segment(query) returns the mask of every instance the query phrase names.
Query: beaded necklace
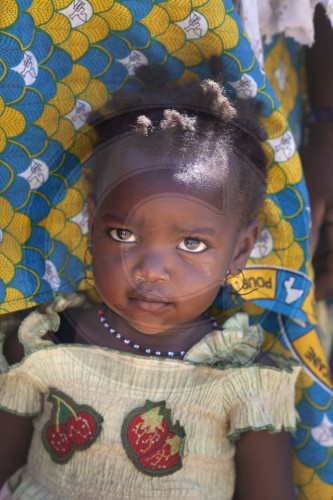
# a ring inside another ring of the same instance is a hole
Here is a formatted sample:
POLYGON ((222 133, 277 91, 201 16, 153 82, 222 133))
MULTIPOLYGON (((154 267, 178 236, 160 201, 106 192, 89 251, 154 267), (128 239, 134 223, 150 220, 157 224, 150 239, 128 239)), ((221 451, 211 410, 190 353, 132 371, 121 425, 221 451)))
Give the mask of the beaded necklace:
MULTIPOLYGON (((98 312, 100 322, 114 337, 125 344, 130 346, 139 351, 143 352, 148 355, 153 355, 153 356, 174 358, 175 357, 179 357, 183 358, 186 352, 182 350, 177 352, 171 351, 162 351, 143 346, 139 344, 134 342, 127 338, 110 326, 106 319, 104 309, 100 309, 98 312)), ((205 313, 205 317, 211 321, 213 328, 217 328, 218 324, 215 318, 206 314, 205 313)))

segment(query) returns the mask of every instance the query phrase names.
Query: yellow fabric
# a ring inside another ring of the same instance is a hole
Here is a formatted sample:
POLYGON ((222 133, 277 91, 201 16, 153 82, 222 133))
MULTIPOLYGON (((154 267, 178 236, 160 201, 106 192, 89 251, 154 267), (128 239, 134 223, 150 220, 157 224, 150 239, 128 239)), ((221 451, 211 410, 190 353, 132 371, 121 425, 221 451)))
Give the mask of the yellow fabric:
MULTIPOLYGON (((62 344, 35 350, 22 362, 0 376, 0 400, 10 411, 22 414, 40 412, 34 420, 34 433, 27 466, 21 472, 20 484, 13 494, 13 499, 97 498, 114 499, 184 498, 195 499, 231 499, 234 491, 235 473, 234 462, 235 446, 233 441, 242 430, 266 428, 274 432, 295 428, 297 416, 294 406, 294 386, 300 368, 283 370, 251 364, 237 368, 230 366, 217 368, 190 361, 142 357, 95 346, 62 344), (179 421, 186 433, 182 468, 174 474, 161 477, 150 477, 135 469, 123 448, 120 436, 124 418, 130 411, 143 405, 147 399, 154 402, 165 400, 173 422, 179 421), (46 400, 51 386, 67 395, 80 405, 89 405, 103 417, 102 432, 92 446, 74 454, 66 464, 59 465, 52 461, 41 440, 41 431, 51 414, 51 403, 46 400)), ((237 352, 241 351, 242 342, 248 350, 249 337, 247 333, 237 343, 237 352)), ((235 332, 226 328, 224 332, 227 336, 235 332)))

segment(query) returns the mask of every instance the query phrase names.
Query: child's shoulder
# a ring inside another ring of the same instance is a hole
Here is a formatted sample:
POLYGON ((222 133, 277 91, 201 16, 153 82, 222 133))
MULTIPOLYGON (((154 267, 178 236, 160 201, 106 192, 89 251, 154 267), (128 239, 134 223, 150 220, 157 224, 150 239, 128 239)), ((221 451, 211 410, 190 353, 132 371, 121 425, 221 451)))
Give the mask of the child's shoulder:
POLYGON ((5 358, 9 365, 11 365, 19 362, 23 359, 24 355, 24 349, 23 344, 19 342, 17 329, 6 335, 3 346, 3 353, 5 358))
POLYGON ((3 343, 3 354, 8 364, 11 365, 18 363, 28 354, 33 350, 47 345, 54 344, 98 344, 95 334, 97 327, 97 314, 98 306, 87 307, 86 304, 80 304, 76 307, 65 308, 64 310, 42 310, 38 308, 29 313, 16 328, 6 334, 3 343))
POLYGON ((264 343, 264 331, 260 324, 254 324, 246 313, 242 312, 238 312, 195 344, 186 354, 184 360, 199 364, 205 364, 218 369, 233 368, 252 368, 251 373, 258 372, 258 377, 261 369, 271 368, 278 372, 292 372, 294 367, 299 364, 291 355, 287 357, 268 350, 264 343))

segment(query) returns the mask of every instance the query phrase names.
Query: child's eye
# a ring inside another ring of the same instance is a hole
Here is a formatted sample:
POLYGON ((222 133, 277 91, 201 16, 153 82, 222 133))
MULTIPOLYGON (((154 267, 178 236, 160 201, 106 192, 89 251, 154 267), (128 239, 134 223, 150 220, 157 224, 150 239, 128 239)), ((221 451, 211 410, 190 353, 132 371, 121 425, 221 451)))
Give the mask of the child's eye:
POLYGON ((198 239, 194 238, 184 238, 178 245, 177 249, 178 248, 181 250, 194 253, 198 253, 204 251, 207 247, 207 245, 202 241, 198 239))
POLYGON ((125 229, 111 229, 109 233, 114 240, 122 242, 128 242, 132 243, 137 241, 132 231, 125 229))

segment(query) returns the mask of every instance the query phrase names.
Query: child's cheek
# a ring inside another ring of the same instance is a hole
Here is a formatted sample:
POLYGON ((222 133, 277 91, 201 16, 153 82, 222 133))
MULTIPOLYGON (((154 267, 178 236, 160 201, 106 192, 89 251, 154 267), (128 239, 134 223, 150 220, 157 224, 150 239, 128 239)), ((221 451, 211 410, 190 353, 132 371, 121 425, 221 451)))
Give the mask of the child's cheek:
POLYGON ((209 277, 211 276, 211 269, 209 265, 205 264, 203 266, 203 270, 206 276, 209 277))
POLYGON ((119 254, 110 253, 103 253, 103 255, 97 255, 99 254, 93 256, 93 272, 96 280, 101 283, 108 283, 111 281, 114 283, 118 281, 124 285, 130 280, 129 275, 129 270, 123 255, 118 253, 119 254))

